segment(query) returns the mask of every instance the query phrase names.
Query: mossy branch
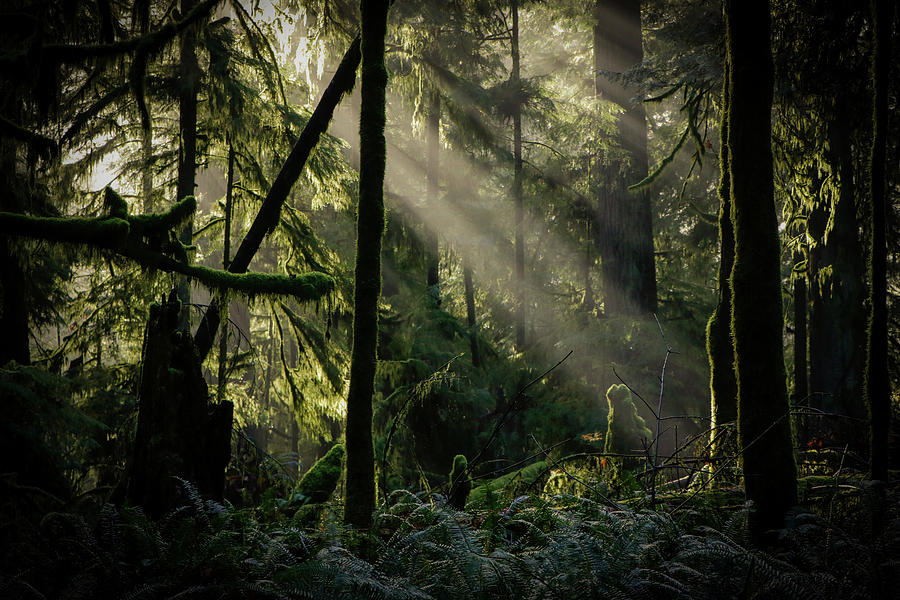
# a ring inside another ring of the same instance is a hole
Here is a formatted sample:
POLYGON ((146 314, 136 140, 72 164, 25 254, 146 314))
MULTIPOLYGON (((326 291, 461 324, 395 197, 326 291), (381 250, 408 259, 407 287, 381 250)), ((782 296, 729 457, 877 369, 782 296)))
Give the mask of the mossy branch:
POLYGON ((663 159, 653 172, 637 183, 629 186, 628 189, 633 191, 644 187, 652 183, 674 159, 678 152, 684 144, 691 130, 690 124, 685 129, 676 145, 667 157, 663 159))
POLYGON ((105 200, 110 214, 103 217, 91 218, 69 217, 41 217, 12 213, 0 212, 0 234, 41 239, 56 243, 66 243, 111 250, 148 268, 184 275, 218 291, 231 291, 247 297, 279 295, 289 295, 301 301, 314 301, 331 292, 335 285, 333 278, 322 273, 314 272, 292 276, 255 273, 235 273, 203 266, 186 264, 151 246, 143 239, 147 236, 160 237, 176 228, 196 211, 196 200, 189 196, 164 213, 128 216, 125 201, 108 187, 105 200))

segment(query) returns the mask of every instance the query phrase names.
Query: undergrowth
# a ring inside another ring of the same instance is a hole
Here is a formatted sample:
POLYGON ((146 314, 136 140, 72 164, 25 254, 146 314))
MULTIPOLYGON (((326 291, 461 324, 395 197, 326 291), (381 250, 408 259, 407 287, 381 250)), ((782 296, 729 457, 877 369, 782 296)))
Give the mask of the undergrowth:
POLYGON ((746 509, 729 509, 713 523, 701 497, 689 508, 671 513, 623 508, 572 495, 524 496, 465 512, 452 509, 441 495, 395 490, 377 512, 373 531, 366 537, 338 525, 339 506, 331 505, 314 524, 253 508, 239 509, 202 499, 191 485, 183 481, 185 504, 156 522, 147 518, 140 509, 106 504, 90 510, 48 513, 38 520, 24 519, 19 501, 27 500, 28 491, 18 490, 3 503, 3 562, 0 598, 181 598, 435 598, 439 599, 662 598, 842 598, 877 598, 897 580, 900 551, 900 523, 895 502, 889 502, 885 529, 872 539, 811 512, 797 510, 770 554, 749 547, 744 538, 746 509))

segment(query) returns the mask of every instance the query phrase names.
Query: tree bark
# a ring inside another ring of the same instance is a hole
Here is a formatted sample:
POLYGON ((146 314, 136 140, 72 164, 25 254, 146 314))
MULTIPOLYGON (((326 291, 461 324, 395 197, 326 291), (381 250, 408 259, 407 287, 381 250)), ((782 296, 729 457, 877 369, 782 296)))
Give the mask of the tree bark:
POLYGON ((601 76, 601 70, 621 73, 643 61, 640 0, 595 0, 596 24, 593 29, 595 92, 623 108, 625 112, 619 119, 617 143, 625 151, 627 158, 620 160, 607 160, 597 171, 606 177, 598 186, 598 205, 594 220, 595 243, 600 257, 605 313, 610 314, 645 314, 655 312, 657 303, 651 199, 646 190, 629 191, 628 186, 644 179, 648 172, 648 160, 645 110, 641 103, 632 101, 635 90, 601 76))
POLYGON ((780 263, 781 251, 774 194, 771 136, 771 115, 774 78, 770 44, 770 16, 768 3, 725 0, 728 61, 731 67, 728 126, 732 211, 735 239, 735 258, 732 273, 732 332, 734 337, 738 398, 738 436, 742 456, 745 490, 753 505, 749 522, 751 538, 756 544, 763 545, 771 540, 769 531, 783 527, 787 510, 797 502, 796 474, 783 353, 783 324, 780 263))
POLYGON ((375 500, 374 450, 372 436, 372 399, 377 361, 378 312, 377 307, 381 289, 381 249, 384 226, 383 189, 386 157, 385 128, 385 95, 388 76, 384 59, 389 0, 361 0, 362 44, 360 139, 360 171, 355 278, 353 340, 347 408, 346 443, 347 453, 344 522, 351 527, 367 529, 371 526, 375 500))
POLYGON ((887 366, 888 340, 887 303, 887 258, 886 235, 887 214, 886 189, 886 138, 888 130, 888 90, 890 79, 892 32, 895 10, 893 0, 873 0, 873 25, 875 40, 872 68, 872 78, 874 90, 873 107, 873 133, 870 163, 871 174, 870 187, 871 203, 869 280, 870 286, 865 375, 865 396, 869 412, 870 426, 870 475, 872 479, 884 481, 888 480, 888 438, 891 416, 891 389, 887 366))

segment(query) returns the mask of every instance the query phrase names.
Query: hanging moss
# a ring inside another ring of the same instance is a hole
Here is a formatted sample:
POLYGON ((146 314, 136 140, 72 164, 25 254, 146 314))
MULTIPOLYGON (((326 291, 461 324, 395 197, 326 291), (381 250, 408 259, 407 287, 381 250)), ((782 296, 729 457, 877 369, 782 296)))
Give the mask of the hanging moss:
POLYGON ((454 459, 452 468, 449 477, 450 486, 450 491, 448 495, 448 503, 454 508, 458 510, 463 510, 472 488, 472 482, 470 477, 466 473, 468 466, 467 458, 463 455, 457 455, 454 459))
POLYGON ((296 492, 308 498, 308 504, 320 504, 328 501, 335 489, 341 477, 345 449, 343 445, 338 444, 333 447, 309 469, 297 485, 296 492))

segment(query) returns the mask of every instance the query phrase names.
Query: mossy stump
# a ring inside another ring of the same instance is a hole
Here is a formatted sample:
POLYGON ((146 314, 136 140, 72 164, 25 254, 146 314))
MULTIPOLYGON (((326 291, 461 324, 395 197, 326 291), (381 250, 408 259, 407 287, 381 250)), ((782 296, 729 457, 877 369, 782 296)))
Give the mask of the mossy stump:
POLYGON ((223 498, 226 466, 230 458, 233 409, 231 402, 210 405, 207 385, 203 378, 199 359, 189 333, 178 329, 178 322, 181 305, 172 292, 167 300, 151 306, 144 343, 138 402, 139 409, 134 451, 128 474, 127 499, 134 504, 142 506, 151 517, 158 517, 182 504, 180 478, 189 482, 204 496, 217 501, 223 498))

